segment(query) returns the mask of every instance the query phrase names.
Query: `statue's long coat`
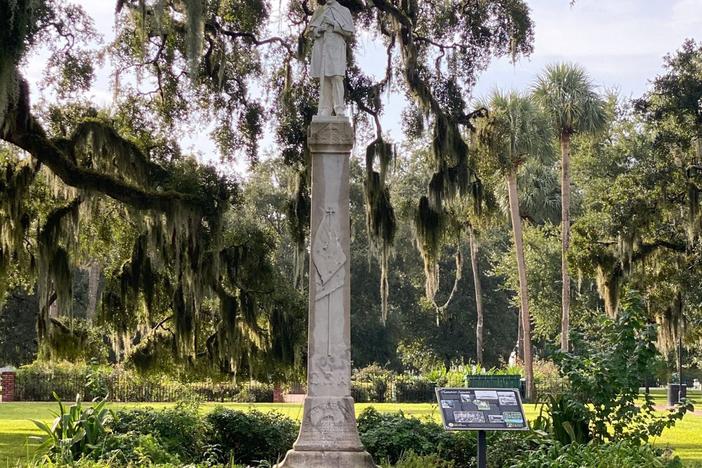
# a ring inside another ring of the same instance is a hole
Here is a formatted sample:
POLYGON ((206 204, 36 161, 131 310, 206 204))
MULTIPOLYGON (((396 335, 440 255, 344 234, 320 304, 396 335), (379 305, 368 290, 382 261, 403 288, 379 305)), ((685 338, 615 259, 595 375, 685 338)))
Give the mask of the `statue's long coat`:
POLYGON ((352 37, 354 33, 353 19, 349 9, 335 2, 331 4, 325 4, 316 10, 311 20, 309 27, 312 31, 314 36, 314 42, 311 61, 311 77, 316 78, 335 76, 344 76, 346 71, 346 39, 352 37), (320 36, 316 35, 317 30, 323 27, 325 22, 333 24, 334 30, 329 29, 320 36))

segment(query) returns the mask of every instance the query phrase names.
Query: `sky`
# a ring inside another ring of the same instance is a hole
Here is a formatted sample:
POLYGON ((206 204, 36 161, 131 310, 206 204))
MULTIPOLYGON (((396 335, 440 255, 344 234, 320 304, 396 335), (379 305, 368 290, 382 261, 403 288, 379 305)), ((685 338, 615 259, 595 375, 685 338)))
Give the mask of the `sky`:
MULTIPOLYGON (((507 58, 495 60, 485 72, 480 75, 472 97, 486 96, 496 88, 528 91, 539 73, 547 64, 565 61, 576 62, 587 70, 595 84, 602 90, 618 90, 623 97, 637 97, 646 91, 650 80, 662 71, 662 60, 665 55, 678 49, 686 37, 702 42, 702 0, 577 0, 572 7, 569 0, 527 0, 535 27, 534 53, 512 65, 507 58)), ((97 29, 109 40, 113 37, 115 0, 72 0, 84 7, 93 18, 97 29)), ((384 130, 396 141, 401 139, 400 115, 404 104, 400 96, 390 96, 383 119, 384 130)), ((359 51, 356 56, 361 67, 370 72, 382 70, 382 50, 364 38, 360 38, 359 51)), ((195 135, 184 135, 184 149, 201 154, 201 159, 214 162, 217 158, 215 148, 201 130, 195 135)), ((109 105, 113 97, 109 73, 99 72, 91 96, 97 105, 109 105)), ((40 76, 46 60, 45 54, 39 53, 30 58, 24 69, 28 77, 40 76)), ((273 144, 270 134, 264 139, 264 150, 271 150, 273 144)), ((271 31, 285 27, 278 18, 273 20, 271 31)), ((35 87, 39 80, 31 79, 34 84, 33 96, 42 96, 42 91, 35 87)), ((235 172, 246 174, 245 164, 234 168, 235 172)))

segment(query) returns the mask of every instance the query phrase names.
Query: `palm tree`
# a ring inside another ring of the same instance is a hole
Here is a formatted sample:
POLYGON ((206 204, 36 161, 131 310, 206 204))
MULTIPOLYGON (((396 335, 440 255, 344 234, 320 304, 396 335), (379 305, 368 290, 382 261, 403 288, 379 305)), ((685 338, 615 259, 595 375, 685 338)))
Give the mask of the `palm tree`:
POLYGON ((582 67, 575 64, 562 63, 548 66, 544 73, 540 75, 534 89, 534 97, 549 117, 554 131, 559 139, 561 151, 561 188, 562 284, 561 351, 569 351, 570 294, 570 281, 568 269, 568 255, 570 236, 570 151, 571 137, 578 133, 593 133, 603 130, 606 124, 605 103, 596 92, 587 74, 582 67))
POLYGON ((533 373, 533 363, 526 267, 523 244, 522 223, 519 207, 517 176, 520 166, 530 157, 542 157, 548 153, 550 136, 548 125, 543 115, 529 97, 516 92, 502 93, 495 91, 486 107, 490 115, 479 124, 478 139, 481 147, 491 161, 495 162, 500 172, 505 178, 508 192, 509 210, 513 233, 519 277, 519 289, 521 326, 523 337, 523 352, 527 386, 527 399, 532 399, 534 390, 533 373))
POLYGON ((483 355, 484 347, 483 343, 484 329, 484 311, 482 299, 482 288, 480 279, 479 264, 479 242, 476 235, 475 228, 470 224, 468 228, 469 234, 469 247, 471 259, 471 267, 473 277, 477 319, 476 322, 476 360, 478 364, 483 365, 483 355))

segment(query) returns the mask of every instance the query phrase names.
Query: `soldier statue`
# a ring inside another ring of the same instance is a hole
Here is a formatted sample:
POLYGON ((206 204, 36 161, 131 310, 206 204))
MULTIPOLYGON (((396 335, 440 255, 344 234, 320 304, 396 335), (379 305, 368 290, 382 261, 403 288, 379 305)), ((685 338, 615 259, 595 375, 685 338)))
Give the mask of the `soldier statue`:
POLYGON ((325 4, 320 6, 313 15, 308 29, 314 40, 311 63, 311 77, 320 79, 320 95, 318 115, 323 116, 331 116, 332 112, 337 116, 345 116, 344 86, 343 81, 345 76, 347 60, 347 42, 353 38, 355 31, 352 16, 348 8, 341 5, 335 0, 327 0, 325 4))

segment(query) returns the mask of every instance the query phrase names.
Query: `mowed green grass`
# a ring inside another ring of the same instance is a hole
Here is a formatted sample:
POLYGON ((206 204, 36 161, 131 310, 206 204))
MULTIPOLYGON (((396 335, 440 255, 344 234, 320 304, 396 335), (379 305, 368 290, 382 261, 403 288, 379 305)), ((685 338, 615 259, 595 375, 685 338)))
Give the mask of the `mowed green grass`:
MULTIPOLYGON (((28 437, 42 435, 30 419, 36 419, 48 422, 53 421, 52 410, 56 409, 56 403, 32 402, 17 402, 15 403, 0 403, 0 466, 15 466, 18 460, 25 460, 34 453, 37 443, 28 440, 28 437)), ((702 416, 689 414, 673 428, 666 431, 655 443, 660 446, 669 446, 690 466, 702 466, 702 416)), ((429 419, 440 422, 441 417, 436 404, 361 403, 356 405, 357 415, 367 407, 373 407, 382 412, 397 412, 402 411, 405 415, 429 419)), ((246 411, 255 410, 265 412, 276 411, 297 420, 302 418, 302 404, 270 404, 264 403, 252 404, 224 403, 224 407, 246 411)), ((172 403, 113 403, 109 406, 114 410, 144 407, 158 408, 173 407, 172 403)), ((525 411, 528 419, 532 420, 539 414, 539 406, 526 404, 525 411)), ((199 409, 204 415, 221 404, 213 403, 203 403, 199 409)), ((664 405, 664 395, 655 393, 656 401, 664 405)), ((700 395, 690 395, 694 399, 701 401, 700 395)))

